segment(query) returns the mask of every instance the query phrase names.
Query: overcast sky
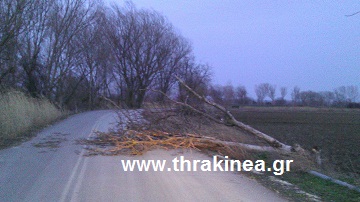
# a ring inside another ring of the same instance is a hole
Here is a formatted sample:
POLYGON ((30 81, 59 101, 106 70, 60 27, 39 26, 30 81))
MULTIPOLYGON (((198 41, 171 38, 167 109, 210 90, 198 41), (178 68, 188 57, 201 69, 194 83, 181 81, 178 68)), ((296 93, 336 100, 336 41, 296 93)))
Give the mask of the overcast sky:
MULTIPOLYGON (((266 82, 277 85, 277 96, 279 96, 279 88, 285 86, 291 89, 297 85, 302 90, 325 91, 344 85, 356 85, 360 87, 360 14, 350 17, 344 16, 360 11, 360 1, 285 1, 205 0, 134 0, 133 3, 139 8, 151 8, 165 15, 181 34, 192 42, 194 51, 197 61, 208 64, 213 67, 213 83, 224 85, 230 83, 235 86, 243 84, 254 98, 254 85, 266 82)), ((118 1, 122 6, 124 1, 118 0, 118 1)))

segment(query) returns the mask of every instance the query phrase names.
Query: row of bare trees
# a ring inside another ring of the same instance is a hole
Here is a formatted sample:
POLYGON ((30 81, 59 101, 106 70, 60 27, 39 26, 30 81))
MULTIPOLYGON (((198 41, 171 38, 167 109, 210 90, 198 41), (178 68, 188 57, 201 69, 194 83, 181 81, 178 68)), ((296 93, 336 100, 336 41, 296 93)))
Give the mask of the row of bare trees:
POLYGON ((359 87, 352 85, 348 86, 342 86, 337 88, 332 91, 324 91, 320 92, 308 91, 300 91, 299 87, 294 87, 294 88, 291 94, 293 104, 297 105, 310 106, 327 106, 346 107, 357 106, 357 102, 359 97, 359 87))
MULTIPOLYGON (((129 1, 123 8, 117 5, 105 6, 101 1, 77 0, 50 0, 46 1, 30 0, 1 0, 0 5, 0 85, 10 88, 19 88, 26 91, 34 97, 40 96, 46 97, 60 106, 66 106, 70 108, 82 107, 93 108, 99 105, 102 97, 109 97, 131 108, 139 108, 145 100, 157 101, 161 102, 176 91, 177 98, 181 101, 191 102, 195 100, 177 81, 173 75, 179 76, 190 87, 200 94, 210 96, 215 102, 227 105, 238 104, 250 104, 256 102, 248 97, 248 92, 244 86, 239 86, 235 88, 231 85, 221 86, 209 86, 211 75, 209 65, 197 63, 190 43, 176 31, 172 25, 164 16, 153 10, 138 9, 129 1), (153 93, 157 91, 164 93, 153 93)), ((319 106, 344 105, 356 101, 359 94, 358 88, 354 86, 336 88, 333 92, 300 91, 297 86, 291 91, 292 103, 298 105, 319 106)), ((257 98, 257 104, 263 104, 266 98, 271 99, 271 103, 286 104, 285 98, 288 92, 286 87, 280 88, 280 96, 276 98, 276 86, 268 83, 261 83, 254 88, 257 98)))
POLYGON ((244 86, 238 86, 235 88, 232 84, 228 84, 224 86, 218 85, 211 86, 208 91, 210 91, 208 93, 212 100, 217 103, 225 105, 232 105, 236 104, 245 105, 250 104, 251 99, 248 96, 248 92, 244 86))
POLYGON ((86 29, 90 28, 97 13, 95 3, 82 0, 73 1, 67 0, 51 0, 47 1, 27 0, 3 0, 1 7, 0 15, 5 16, 5 21, 1 22, 2 27, 0 36, 2 41, 1 46, 0 80, 0 84, 7 87, 20 88, 25 90, 33 96, 44 96, 61 105, 66 105, 70 104, 74 96, 81 85, 85 88, 86 84, 85 79, 88 75, 88 70, 83 62, 83 48, 84 40, 83 35, 86 29), (6 20, 6 16, 12 18, 17 20, 6 20), (8 29, 13 27, 17 29, 8 29))
POLYGON ((110 7, 106 6, 100 1, 76 0, 50 0, 46 1, 30 0, 2 0, 0 7, 0 85, 13 88, 19 88, 28 92, 33 96, 43 96, 62 106, 73 108, 78 106, 92 108, 98 105, 102 97, 111 97, 131 108, 140 108, 146 96, 161 102, 166 98, 163 94, 152 95, 150 89, 159 90, 169 95, 177 82, 172 75, 177 75, 190 83, 192 88, 205 88, 210 78, 208 65, 196 64, 193 54, 191 44, 177 32, 166 18, 157 12, 152 10, 137 9, 130 1, 123 8, 115 4, 110 7))
POLYGON ((312 106, 316 107, 321 106, 338 106, 336 107, 353 106, 357 102, 360 94, 357 86, 342 86, 337 88, 332 91, 324 91, 320 92, 310 91, 301 91, 299 87, 295 86, 290 92, 291 100, 286 100, 286 96, 288 95, 288 89, 285 87, 280 87, 278 97, 275 90, 277 90, 276 85, 272 85, 268 83, 263 83, 255 86, 255 93, 257 97, 257 101, 248 96, 248 92, 244 86, 240 86, 234 87, 233 85, 229 84, 223 86, 217 85, 210 86, 208 89, 208 94, 214 102, 228 106, 235 105, 263 105, 267 103, 273 105, 287 105, 308 106, 312 106), (268 97, 271 101, 264 102, 268 97))

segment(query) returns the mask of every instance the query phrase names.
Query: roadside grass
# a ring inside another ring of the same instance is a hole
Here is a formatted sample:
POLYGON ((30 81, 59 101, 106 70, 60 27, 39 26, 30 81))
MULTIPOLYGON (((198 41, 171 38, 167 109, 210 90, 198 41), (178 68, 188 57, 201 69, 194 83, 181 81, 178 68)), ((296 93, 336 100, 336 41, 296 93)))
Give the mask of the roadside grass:
POLYGON ((360 193, 342 186, 333 183, 327 180, 322 179, 302 171, 290 171, 292 172, 287 172, 280 176, 275 177, 270 173, 264 173, 260 175, 252 173, 244 173, 249 177, 255 179, 260 183, 270 189, 275 191, 275 192, 279 193, 290 201, 300 202, 305 201, 318 201, 341 202, 347 201, 351 202, 360 201, 360 193))
POLYGON ((296 185, 303 190, 309 193, 319 196, 324 201, 340 201, 338 202, 347 201, 360 201, 360 193, 342 186, 338 185, 326 180, 316 177, 304 172, 297 172, 291 173, 292 172, 284 174, 279 179, 285 180, 291 183, 296 185))
POLYGON ((6 147, 20 141, 24 138, 31 136, 31 131, 38 129, 45 126, 58 119, 63 115, 62 111, 58 109, 46 99, 37 99, 27 96, 23 93, 15 90, 8 91, 2 92, 0 94, 0 148, 6 147))

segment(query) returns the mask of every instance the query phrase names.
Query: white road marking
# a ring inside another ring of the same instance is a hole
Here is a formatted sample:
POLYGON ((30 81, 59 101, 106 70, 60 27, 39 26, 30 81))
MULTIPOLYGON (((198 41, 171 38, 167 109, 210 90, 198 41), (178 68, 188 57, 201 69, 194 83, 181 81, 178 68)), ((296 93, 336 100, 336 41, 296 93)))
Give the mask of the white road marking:
MULTIPOLYGON (((82 181, 84 177, 85 170, 87 163, 87 158, 84 158, 83 154, 84 155, 86 151, 84 148, 81 151, 76 163, 71 173, 71 175, 68 181, 67 182, 65 187, 61 195, 61 197, 59 201, 62 202, 67 201, 66 199, 69 193, 71 185, 73 184, 75 178, 81 162, 83 162, 81 167, 79 176, 77 177, 77 181, 75 185, 75 188, 71 197, 70 201, 76 201, 75 198, 77 198, 77 193, 79 192, 82 181), (85 159, 84 160, 84 161, 81 160, 85 159)), ((98 129, 100 122, 105 116, 108 116, 108 114, 99 118, 96 122, 92 128, 90 134, 86 137, 89 138, 94 135, 94 131, 98 129)))

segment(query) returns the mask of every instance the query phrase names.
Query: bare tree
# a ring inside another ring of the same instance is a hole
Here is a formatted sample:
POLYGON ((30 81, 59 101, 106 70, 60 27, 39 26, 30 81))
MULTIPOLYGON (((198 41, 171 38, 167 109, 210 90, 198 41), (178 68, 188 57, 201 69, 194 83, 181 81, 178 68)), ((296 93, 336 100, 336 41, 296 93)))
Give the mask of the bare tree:
POLYGON ((300 88, 296 86, 293 88, 293 91, 291 93, 292 100, 295 106, 297 104, 301 101, 300 96, 300 88))
POLYGON ((255 92, 257 96, 257 99, 259 104, 263 104, 265 98, 268 94, 269 90, 268 91, 269 87, 269 84, 267 83, 263 83, 259 85, 256 85, 255 88, 255 92))
POLYGON ((179 61, 189 53, 189 49, 178 37, 175 33, 171 24, 167 21, 165 17, 154 11, 138 9, 137 10, 133 4, 129 3, 123 10, 114 4, 111 14, 108 17, 109 26, 106 34, 111 45, 111 51, 115 58, 114 63, 113 75, 118 87, 127 106, 131 108, 136 108, 141 107, 143 101, 148 87, 154 84, 154 80, 158 77, 163 77, 162 88, 167 91, 171 83, 169 78, 164 78, 166 74, 172 74, 174 68, 178 68, 179 61))
POLYGON ((21 87, 31 93, 32 96, 44 95, 53 101, 57 102, 61 105, 66 104, 67 100, 72 99, 75 89, 84 78, 85 71, 81 68, 82 64, 80 60, 81 45, 79 45, 77 37, 82 30, 90 24, 94 1, 80 0, 51 0, 47 1, 29 0, 28 1, 20 0, 12 1, 6 0, 0 2, 0 13, 1 17, 0 34, 0 84, 5 77, 7 81, 12 77, 16 78, 16 82, 11 83, 12 86, 21 87), (78 84, 73 85, 76 79, 78 84))
MULTIPOLYGON (((188 61, 187 65, 184 66, 181 71, 180 78, 186 82, 192 89, 196 89, 196 90, 200 95, 205 96, 209 93, 207 92, 211 77, 210 66, 206 64, 197 64, 195 63, 193 58, 188 61)), ((178 99, 180 101, 197 105, 201 104, 194 95, 187 90, 181 83, 178 83, 179 94, 178 99)))
POLYGON ((345 106, 347 103, 352 102, 356 102, 357 99, 359 95, 359 90, 357 86, 340 86, 334 90, 335 100, 338 106, 339 105, 345 106))
POLYGON ((97 5, 96 13, 95 11, 94 16, 94 20, 89 22, 90 24, 80 33, 76 37, 78 45, 81 49, 81 54, 79 58, 80 59, 79 64, 81 68, 84 72, 84 76, 80 78, 88 80, 86 93, 87 91, 88 108, 93 109, 98 103, 100 97, 106 96, 110 96, 109 89, 109 85, 111 81, 111 75, 110 71, 111 63, 110 46, 107 42, 104 32, 107 18, 106 20, 105 14, 106 10, 102 5, 97 5))
MULTIPOLYGON (((55 60, 54 64, 60 64, 62 68, 56 68, 55 66, 51 66, 53 70, 57 70, 61 72, 58 78, 49 77, 51 80, 55 81, 55 88, 57 93, 55 94, 57 102, 66 104, 72 99, 77 86, 84 80, 86 71, 83 67, 81 58, 83 50, 81 46, 78 45, 77 37, 89 27, 94 19, 95 5, 94 1, 89 2, 85 0, 70 1, 66 0, 64 4, 60 4, 60 8, 64 9, 60 13, 65 12, 62 16, 60 25, 52 27, 55 43, 52 44, 54 49, 59 49, 54 53, 52 51, 52 56, 55 60), (67 76, 72 76, 77 78, 77 82, 72 91, 69 91, 67 84, 56 79, 67 76), (57 29, 62 27, 65 28, 65 31, 60 31, 57 29)), ((53 13, 58 15, 59 12, 53 13)))
POLYGON ((307 106, 311 106, 315 107, 322 106, 324 103, 323 97, 319 93, 311 91, 302 91, 304 92, 300 92, 300 98, 303 105, 307 106))
POLYGON ((285 100, 285 98, 287 94, 287 88, 285 87, 281 87, 280 90, 281 96, 281 100, 285 100))
POLYGON ((224 100, 223 97, 224 99, 224 93, 222 87, 223 86, 217 85, 211 85, 209 89, 208 90, 208 94, 212 99, 214 102, 218 103, 223 104, 224 100))
POLYGON ((236 96, 239 101, 240 104, 246 104, 248 99, 247 96, 247 91, 245 87, 243 86, 238 86, 236 89, 236 96))
POLYGON ((352 86, 347 86, 346 90, 348 99, 351 102, 356 102, 359 96, 359 88, 357 86, 351 85, 352 86))
POLYGON ((320 93, 323 98, 325 107, 326 106, 330 106, 334 103, 335 99, 335 95, 334 92, 326 91, 322 92, 320 92, 320 93))
POLYGON ((341 86, 334 90, 335 98, 335 102, 336 100, 337 104, 345 104, 343 103, 347 102, 346 88, 345 86, 341 86))
POLYGON ((277 86, 273 85, 268 84, 268 95, 274 104, 275 99, 276 87, 277 86))
MULTIPOLYGON (((170 52, 162 57, 164 57, 162 61, 159 61, 162 68, 156 75, 155 82, 155 88, 163 93, 168 94, 173 87, 176 82, 174 75, 178 75, 181 74, 181 70, 186 64, 188 60, 189 55, 191 52, 191 47, 188 41, 181 36, 173 34, 168 37, 170 37, 169 42, 169 46, 173 48, 170 52)), ((158 94, 157 101, 164 102, 165 98, 164 94, 158 94)))
POLYGON ((27 82, 28 89, 33 92, 39 92, 52 100, 57 102, 62 106, 69 97, 66 95, 68 88, 66 81, 66 77, 78 78, 84 73, 79 68, 79 62, 80 48, 75 42, 76 35, 80 33, 85 27, 89 25, 89 16, 91 12, 93 3, 89 3, 85 0, 77 0, 73 1, 67 0, 56 0, 43 2, 37 1, 33 6, 33 12, 29 17, 30 21, 28 29, 30 33, 24 33, 22 39, 23 43, 34 43, 24 46, 31 50, 22 50, 23 68, 26 73, 27 82), (37 80, 37 84, 33 85, 35 79, 37 80))
POLYGON ((235 97, 235 91, 233 85, 229 83, 230 84, 228 84, 224 86, 223 85, 224 100, 226 105, 232 105, 234 103, 235 97))
POLYGON ((193 80, 192 85, 206 89, 207 76, 208 72, 206 65, 196 64, 193 59, 191 46, 189 42, 174 30, 172 26, 164 16, 152 10, 136 9, 133 4, 128 2, 124 9, 114 5, 111 10, 97 1, 79 0, 52 0, 46 1, 28 0, 2 0, 0 6, 0 84, 9 84, 9 86, 21 87, 29 92, 34 96, 43 95, 62 106, 72 104, 86 103, 91 110, 103 95, 108 96, 115 92, 130 107, 140 107, 150 86, 168 94, 176 82, 172 75, 180 75, 183 79, 193 80))
POLYGON ((45 39, 49 30, 48 23, 48 19, 50 10, 54 5, 54 1, 32 1, 28 5, 28 11, 30 11, 26 13, 26 22, 27 24, 23 33, 19 35, 19 43, 22 45, 18 47, 18 51, 20 56, 20 66, 23 71, 23 81, 28 92, 33 96, 37 96, 41 93, 44 83, 42 83, 44 78, 44 74, 46 70, 43 63, 44 59, 42 55, 41 49, 43 48, 45 39))
POLYGON ((0 84, 7 83, 11 85, 16 85, 17 81, 16 76, 15 76, 18 70, 17 65, 18 60, 17 55, 18 37, 24 30, 26 17, 24 16, 29 12, 29 7, 34 1, 14 0, 1 0, 0 3, 0 84))

